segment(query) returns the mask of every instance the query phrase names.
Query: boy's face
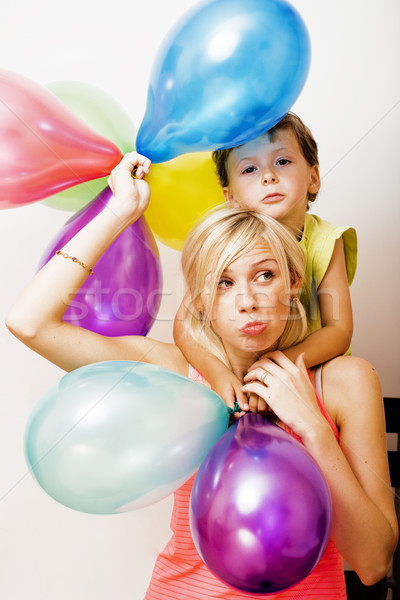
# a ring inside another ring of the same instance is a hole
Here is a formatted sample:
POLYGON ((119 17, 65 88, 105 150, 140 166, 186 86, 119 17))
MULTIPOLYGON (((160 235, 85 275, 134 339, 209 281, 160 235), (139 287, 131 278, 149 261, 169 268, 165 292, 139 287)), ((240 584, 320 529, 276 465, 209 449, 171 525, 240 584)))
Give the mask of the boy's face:
POLYGON ((288 129, 282 129, 276 133, 272 141, 267 133, 239 147, 233 149, 229 155, 227 167, 229 185, 224 190, 225 199, 228 204, 261 212, 295 228, 302 228, 307 207, 307 200, 308 192, 317 193, 320 185, 318 166, 310 167, 302 153, 294 133, 288 129))

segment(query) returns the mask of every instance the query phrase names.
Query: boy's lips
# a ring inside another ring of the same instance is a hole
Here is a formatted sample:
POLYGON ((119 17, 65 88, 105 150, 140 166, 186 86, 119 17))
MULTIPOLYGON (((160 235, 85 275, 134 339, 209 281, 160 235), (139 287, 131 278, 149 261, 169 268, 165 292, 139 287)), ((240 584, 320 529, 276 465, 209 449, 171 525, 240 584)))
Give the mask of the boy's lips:
POLYGON ((266 323, 259 321, 251 321, 244 325, 240 330, 243 333, 247 335, 255 336, 259 335, 264 332, 267 327, 267 323, 266 323))
POLYGON ((280 200, 284 197, 283 194, 277 193, 273 193, 264 197, 262 200, 263 203, 271 203, 276 202, 280 200))

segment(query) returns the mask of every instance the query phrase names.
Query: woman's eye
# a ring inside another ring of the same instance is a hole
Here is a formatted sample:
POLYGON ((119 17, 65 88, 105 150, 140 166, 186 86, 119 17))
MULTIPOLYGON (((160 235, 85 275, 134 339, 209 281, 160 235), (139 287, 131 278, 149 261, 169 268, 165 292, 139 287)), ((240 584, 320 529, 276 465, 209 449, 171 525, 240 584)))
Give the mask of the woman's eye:
POLYGON ((218 284, 218 288, 221 289, 227 288, 232 286, 232 282, 228 280, 222 279, 221 279, 218 284))
POLYGON ((292 162, 288 159, 286 159, 282 158, 284 159, 280 159, 277 161, 277 165, 283 166, 287 164, 289 164, 292 162))
POLYGON ((275 274, 271 271, 266 271, 259 275, 258 280, 263 282, 264 281, 269 281, 273 279, 274 275, 275 274))

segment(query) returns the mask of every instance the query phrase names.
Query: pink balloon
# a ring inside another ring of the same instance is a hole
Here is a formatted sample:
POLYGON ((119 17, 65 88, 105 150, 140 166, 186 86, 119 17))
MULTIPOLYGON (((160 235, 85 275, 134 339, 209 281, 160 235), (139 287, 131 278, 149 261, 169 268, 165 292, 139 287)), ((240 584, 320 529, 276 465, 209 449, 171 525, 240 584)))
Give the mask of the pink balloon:
POLYGON ((116 145, 89 128, 56 96, 46 88, 16 73, 0 70, 0 208, 12 208, 39 200, 82 182, 108 175, 122 158, 121 152, 116 145))
MULTIPOLYGON (((88 278, 73 300, 65 315, 64 320, 98 333, 108 336, 137 335, 146 335, 154 321, 158 311, 162 292, 162 276, 157 245, 145 220, 142 216, 119 236, 102 256, 95 266, 93 275, 88 278)), ((68 220, 49 246, 40 262, 39 269, 79 231, 100 212, 113 196, 111 190, 107 188, 88 205, 68 220)))

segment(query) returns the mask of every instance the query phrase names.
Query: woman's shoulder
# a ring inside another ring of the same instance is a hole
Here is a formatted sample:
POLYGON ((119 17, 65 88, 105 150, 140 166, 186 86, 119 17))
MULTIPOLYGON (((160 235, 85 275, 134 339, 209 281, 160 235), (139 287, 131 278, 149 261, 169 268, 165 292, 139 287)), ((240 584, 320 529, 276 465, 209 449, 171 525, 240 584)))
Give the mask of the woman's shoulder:
POLYGON ((350 386, 354 384, 357 386, 364 384, 367 378, 369 383, 373 380, 379 379, 377 372, 373 365, 367 360, 361 357, 353 355, 354 356, 339 356, 329 361, 323 365, 324 384, 333 385, 345 385, 350 386))
POLYGON ((358 417, 372 415, 376 410, 381 411, 382 405, 382 393, 378 373, 371 363, 365 359, 357 356, 339 356, 324 364, 322 372, 322 383, 324 402, 327 409, 338 426, 346 419, 352 415, 357 415, 358 417))

